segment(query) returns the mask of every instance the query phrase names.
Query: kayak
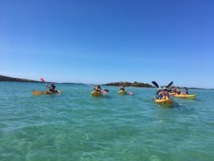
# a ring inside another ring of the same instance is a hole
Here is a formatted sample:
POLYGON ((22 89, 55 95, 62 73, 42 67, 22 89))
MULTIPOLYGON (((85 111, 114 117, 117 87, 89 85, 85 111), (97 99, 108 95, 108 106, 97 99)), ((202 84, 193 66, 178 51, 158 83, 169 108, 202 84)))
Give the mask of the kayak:
POLYGON ((169 92, 170 95, 176 95, 176 92, 169 92))
POLYGON ((34 90, 31 92, 35 95, 49 94, 58 94, 62 92, 60 91, 56 92, 46 91, 38 91, 34 90))
POLYGON ((101 93, 97 91, 92 91, 91 94, 93 96, 99 97, 102 96, 102 93, 101 93))
POLYGON ((177 94, 172 96, 179 98, 184 98, 195 99, 196 95, 194 94, 188 94, 190 95, 182 94, 177 94))
POLYGON ((118 93, 122 95, 124 95, 128 93, 124 90, 119 90, 118 93))
POLYGON ((169 105, 173 105, 174 101, 173 103, 173 100, 169 99, 154 99, 155 103, 164 104, 169 105))

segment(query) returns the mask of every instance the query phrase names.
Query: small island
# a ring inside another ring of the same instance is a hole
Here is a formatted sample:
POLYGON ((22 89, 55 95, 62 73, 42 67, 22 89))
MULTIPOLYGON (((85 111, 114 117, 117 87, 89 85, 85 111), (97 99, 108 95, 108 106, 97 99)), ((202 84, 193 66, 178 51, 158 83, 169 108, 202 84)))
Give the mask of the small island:
POLYGON ((126 87, 131 87, 129 86, 136 87, 145 87, 150 88, 155 87, 147 83, 136 82, 136 81, 132 83, 130 82, 116 82, 104 84, 104 85, 109 86, 120 86, 121 84, 126 87))

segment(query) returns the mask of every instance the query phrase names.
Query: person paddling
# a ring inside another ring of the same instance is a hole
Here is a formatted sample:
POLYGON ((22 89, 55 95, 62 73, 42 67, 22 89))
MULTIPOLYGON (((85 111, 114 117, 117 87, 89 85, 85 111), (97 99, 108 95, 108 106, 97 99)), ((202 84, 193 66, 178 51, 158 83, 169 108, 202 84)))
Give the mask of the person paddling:
POLYGON ((49 87, 47 84, 47 88, 49 88, 49 91, 53 93, 58 93, 58 90, 57 92, 56 87, 54 83, 52 82, 51 82, 49 87))
POLYGON ((166 87, 164 87, 162 93, 163 96, 162 99, 170 99, 170 96, 168 91, 166 87))
POLYGON ((156 99, 162 99, 163 95, 162 93, 164 92, 160 91, 156 93, 156 99))
POLYGON ((176 93, 177 95, 181 94, 181 89, 178 87, 177 86, 176 93))
POLYGON ((120 86, 120 90, 121 90, 125 91, 125 87, 121 84, 120 86))
POLYGON ((94 87, 94 90, 100 93, 102 92, 102 89, 100 85, 98 85, 94 87))
POLYGON ((187 87, 183 88, 185 89, 184 94, 188 95, 189 94, 188 89, 187 87))

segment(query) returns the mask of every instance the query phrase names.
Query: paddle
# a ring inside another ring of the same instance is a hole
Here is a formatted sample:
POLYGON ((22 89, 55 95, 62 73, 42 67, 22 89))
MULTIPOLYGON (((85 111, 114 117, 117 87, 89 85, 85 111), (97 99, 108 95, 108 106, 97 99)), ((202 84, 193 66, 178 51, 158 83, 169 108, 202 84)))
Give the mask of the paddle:
POLYGON ((170 97, 170 98, 176 105, 180 105, 175 101, 173 101, 175 100, 170 97))
POLYGON ((134 95, 133 94, 131 91, 127 91, 130 96, 134 95))
POLYGON ((173 83, 173 81, 169 83, 166 87, 167 88, 169 88, 173 83))
POLYGON ((45 80, 42 78, 40 78, 41 81, 45 83, 45 80))
MULTIPOLYGON (((152 81, 153 84, 158 88, 159 88, 159 85, 154 81, 152 81)), ((168 88, 173 84, 173 81, 172 81, 165 87, 168 88)))
POLYGON ((158 88, 159 88, 159 85, 154 81, 152 81, 153 84, 158 88))
POLYGON ((109 93, 105 90, 102 90, 100 91, 104 94, 105 94, 109 93))
POLYGON ((46 84, 46 88, 48 85, 43 78, 40 78, 41 81, 46 84))
MULTIPOLYGON (((159 84, 158 86, 157 82, 153 81, 151 82, 158 88, 159 88, 159 84)), ((168 88, 173 84, 173 81, 172 81, 165 87, 168 88)), ((171 100, 176 104, 177 104, 174 100, 170 97, 171 100)))

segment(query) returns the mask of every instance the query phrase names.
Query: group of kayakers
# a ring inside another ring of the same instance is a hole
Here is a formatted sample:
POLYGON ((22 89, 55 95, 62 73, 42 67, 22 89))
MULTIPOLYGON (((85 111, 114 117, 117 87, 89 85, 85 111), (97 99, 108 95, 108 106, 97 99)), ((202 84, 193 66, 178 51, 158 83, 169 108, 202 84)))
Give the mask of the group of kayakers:
MULTIPOLYGON (((102 93, 102 89, 100 85, 96 85, 95 87, 94 85, 94 91, 96 91, 100 93, 102 93)), ((120 84, 120 91, 125 91, 125 89, 124 85, 120 84)), ((106 89, 105 91, 107 91, 106 89)))
POLYGON ((158 90, 156 94, 156 99, 168 99, 170 98, 170 94, 174 95, 178 95, 182 94, 183 95, 187 95, 189 94, 188 89, 187 87, 184 88, 184 92, 181 91, 180 87, 171 87, 168 89, 165 87, 161 88, 158 88, 158 90))
MULTIPOLYGON (((188 95, 189 94, 188 90, 185 86, 184 91, 183 93, 179 87, 172 86, 174 87, 167 88, 165 87, 161 88, 159 87, 157 92, 156 93, 156 99, 169 99, 170 97, 170 93, 177 94, 177 95, 182 94, 188 95)), ((56 87, 54 83, 52 82, 51 81, 50 85, 46 84, 46 87, 50 89, 48 90, 53 93, 58 93, 58 90, 57 92, 56 87)), ((102 93, 102 87, 100 85, 96 85, 95 87, 94 85, 94 91, 96 91, 100 93, 102 93)), ((120 84, 120 89, 118 90, 122 91, 125 91, 125 88, 123 84, 120 84)))
MULTIPOLYGON (((48 89, 49 87, 49 92, 56 93, 58 93, 58 90, 57 92, 56 87, 54 83, 52 82, 48 85, 47 83, 46 86, 48 89)), ((98 91, 96 92, 102 93, 102 87, 100 85, 96 85, 95 87, 94 85, 94 91, 98 91)), ((125 91, 125 87, 122 85, 120 85, 120 90, 121 90, 125 91)))
POLYGON ((174 87, 170 87, 169 90, 170 93, 174 93, 179 95, 180 94, 187 94, 188 95, 189 94, 188 89, 187 87, 184 88, 184 92, 181 91, 180 87, 178 87, 172 86, 174 87))
MULTIPOLYGON (((173 81, 168 84, 168 85, 163 87, 159 86, 157 82, 153 81, 152 82, 157 89, 158 89, 153 99, 155 103, 167 105, 171 106, 177 103, 170 97, 172 95, 173 97, 184 98, 195 99, 196 95, 194 94, 189 94, 188 90, 189 89, 185 87, 181 92, 181 88, 173 86, 172 87, 173 81)), ((46 87, 50 90, 46 91, 39 91, 33 90, 33 94, 35 95, 46 94, 61 93, 61 91, 56 90, 56 87, 54 83, 50 83, 48 84, 43 80, 45 79, 41 79, 46 85, 46 87)), ((110 91, 107 89, 101 89, 103 88, 99 85, 94 85, 96 86, 90 85, 93 86, 93 90, 91 93, 92 96, 99 97, 103 95, 105 95, 110 91)), ((132 95, 134 94, 130 91, 126 91, 125 87, 122 82, 120 85, 119 83, 119 89, 118 94, 123 95, 132 95)))

